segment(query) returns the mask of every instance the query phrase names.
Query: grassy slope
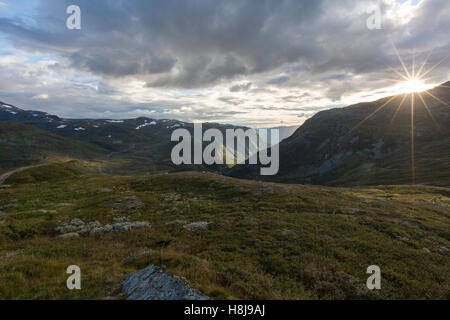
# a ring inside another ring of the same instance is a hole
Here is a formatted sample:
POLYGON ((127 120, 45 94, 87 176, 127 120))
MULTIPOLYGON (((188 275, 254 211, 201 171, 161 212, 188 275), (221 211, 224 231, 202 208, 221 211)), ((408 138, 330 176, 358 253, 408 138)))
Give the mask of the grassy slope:
POLYGON ((49 162, 56 159, 65 158, 73 158, 86 159, 101 158, 104 151, 97 147, 83 142, 68 139, 48 132, 35 127, 13 122, 0 122, 0 171, 7 171, 7 169, 43 162, 49 162))
POLYGON ((315 298, 449 298, 450 255, 442 247, 450 248, 449 220, 450 189, 425 186, 382 186, 367 188, 340 188, 262 183, 193 172, 127 177, 87 174, 79 161, 28 170, 14 175, 6 182, 10 187, 0 189, 0 209, 8 213, 0 220, 0 298, 118 298, 119 284, 125 274, 150 264, 166 265, 170 271, 185 278, 193 285, 214 298, 304 299, 315 298), (149 220, 152 229, 122 233, 106 234, 77 239, 56 239, 53 230, 58 223, 77 217, 90 221, 96 220, 109 224, 115 211, 107 206, 126 195, 137 195, 146 205, 142 208, 122 213, 134 220, 149 220), (380 265, 382 272, 382 290, 369 293, 365 291, 366 267, 373 264, 380 265), (67 265, 78 264, 82 271, 82 291, 68 291, 65 286, 67 265), (212 222, 208 229, 191 233, 176 225, 166 227, 165 223, 177 219, 212 222), (46 208, 47 213, 37 212, 46 208))

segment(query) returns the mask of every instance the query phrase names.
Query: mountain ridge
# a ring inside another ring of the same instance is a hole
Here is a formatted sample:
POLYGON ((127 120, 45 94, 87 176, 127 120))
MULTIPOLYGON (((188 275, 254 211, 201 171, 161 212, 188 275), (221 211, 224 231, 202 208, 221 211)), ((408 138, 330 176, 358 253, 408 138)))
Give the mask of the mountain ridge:
MULTIPOLYGON (((276 176, 258 177, 259 165, 246 165, 236 166, 227 171, 226 175, 242 178, 261 179, 271 181, 307 184, 346 185, 408 184, 413 182, 413 169, 411 165, 411 109, 409 104, 411 95, 398 95, 371 102, 364 102, 341 108, 336 108, 322 111, 306 121, 293 135, 280 143, 280 170, 276 176)), ((449 136, 450 121, 447 101, 450 101, 450 81, 432 89, 420 99, 419 93, 414 94, 415 105, 414 112, 415 164, 416 182, 440 185, 448 185, 450 181, 449 166, 450 145, 449 136)))

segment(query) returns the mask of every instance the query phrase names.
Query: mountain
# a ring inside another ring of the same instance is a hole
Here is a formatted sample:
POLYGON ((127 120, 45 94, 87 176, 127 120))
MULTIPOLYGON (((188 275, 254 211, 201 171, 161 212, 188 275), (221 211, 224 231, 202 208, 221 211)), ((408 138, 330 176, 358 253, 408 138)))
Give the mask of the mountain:
POLYGON ((53 134, 35 127, 14 122, 0 122, 0 155, 0 170, 8 169, 23 166, 60 159, 74 158, 79 159, 101 159, 104 152, 104 150, 94 145, 70 139, 53 134))
POLYGON ((450 185, 450 119, 449 115, 450 81, 427 92, 388 97, 374 102, 359 103, 348 107, 323 111, 310 118, 290 137, 280 143, 280 170, 276 176, 259 176, 259 165, 241 165, 231 168, 226 174, 235 177, 261 179, 282 182, 348 186, 355 185, 399 184, 418 183, 440 185, 450 185), (414 170, 412 166, 411 138, 411 99, 414 99, 414 170))
MULTIPOLYGON (((114 173, 133 173, 163 170, 207 170, 220 171, 224 170, 225 166, 217 165, 208 166, 204 165, 175 166, 171 160, 171 150, 178 142, 171 142, 171 133, 178 128, 184 128, 191 132, 194 141, 194 124, 171 119, 153 119, 144 117, 120 120, 106 119, 66 119, 40 111, 26 110, 0 101, 0 124, 5 121, 19 123, 38 128, 52 134, 74 141, 82 142, 101 152, 100 159, 105 159, 115 163, 114 168, 114 173)), ((245 130, 249 128, 215 123, 203 123, 203 131, 212 128, 218 129, 225 135, 225 129, 241 129, 245 130)), ((64 147, 60 151, 54 150, 60 154, 64 153, 64 147)), ((258 141, 250 141, 256 145, 258 141)), ((250 148, 247 144, 246 151, 250 148)))

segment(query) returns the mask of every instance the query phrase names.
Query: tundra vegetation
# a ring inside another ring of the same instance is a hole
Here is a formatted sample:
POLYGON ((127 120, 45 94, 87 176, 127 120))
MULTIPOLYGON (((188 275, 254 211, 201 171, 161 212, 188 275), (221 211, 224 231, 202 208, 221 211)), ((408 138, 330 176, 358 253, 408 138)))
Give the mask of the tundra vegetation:
POLYGON ((168 271, 183 278, 192 286, 213 299, 433 299, 449 299, 450 189, 446 187, 397 185, 347 188, 284 184, 238 179, 200 172, 157 173, 126 176, 100 174, 98 170, 102 163, 83 161, 60 162, 32 168, 12 174, 0 188, 0 279, 0 299, 123 299, 120 285, 126 275, 152 265, 165 265, 168 271), (84 233, 76 237, 61 237, 59 231, 71 221, 80 221, 95 227, 121 223, 148 222, 143 228, 127 228, 118 232, 102 232, 84 233), (381 290, 366 289, 366 268, 371 265, 380 265, 382 275, 381 290), (81 269, 81 290, 68 290, 66 286, 66 267, 77 264, 81 269))

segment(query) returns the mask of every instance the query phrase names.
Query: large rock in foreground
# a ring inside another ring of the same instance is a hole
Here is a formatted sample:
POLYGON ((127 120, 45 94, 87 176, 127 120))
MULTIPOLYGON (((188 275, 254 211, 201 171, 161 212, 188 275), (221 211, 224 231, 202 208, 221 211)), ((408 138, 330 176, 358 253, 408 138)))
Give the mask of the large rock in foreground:
POLYGON ((171 274, 165 271, 165 268, 152 265, 150 265, 146 268, 131 274, 127 275, 124 282, 122 282, 122 290, 127 296, 127 300, 209 300, 210 298, 204 295, 197 290, 189 286, 186 281, 171 274))

